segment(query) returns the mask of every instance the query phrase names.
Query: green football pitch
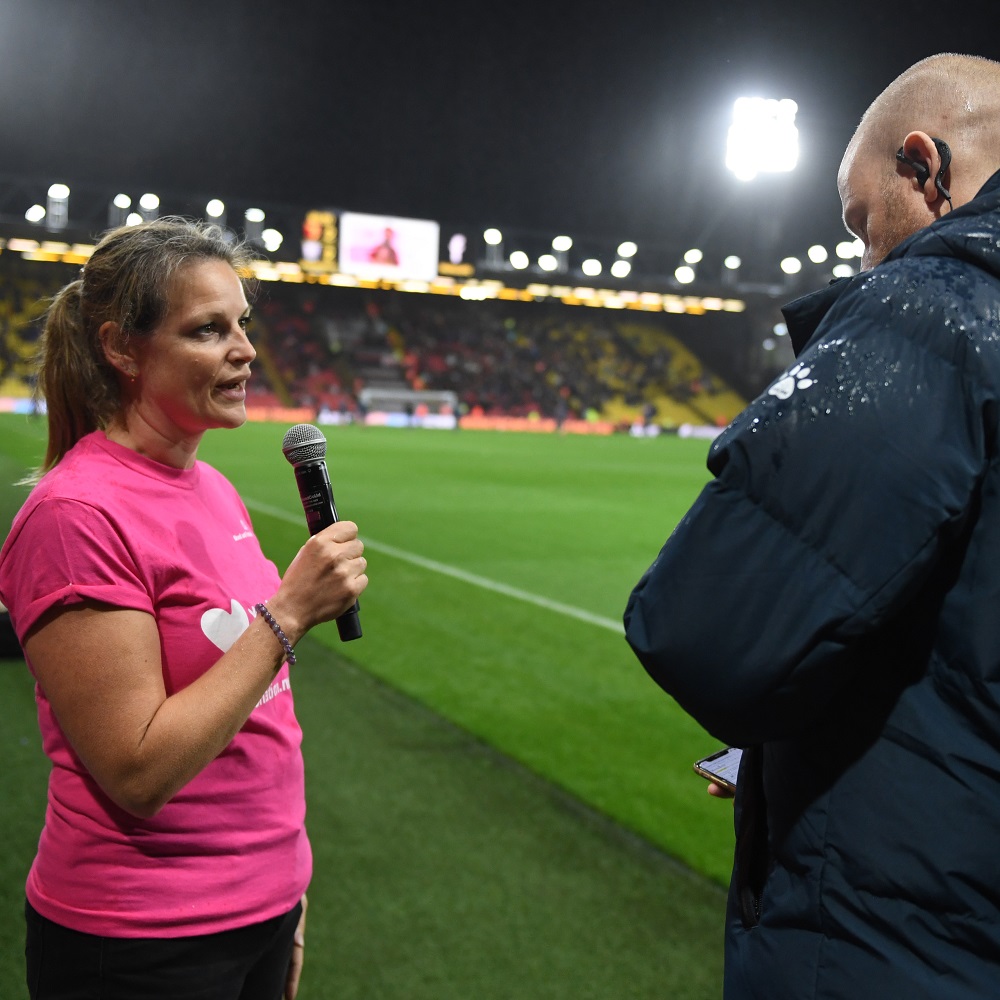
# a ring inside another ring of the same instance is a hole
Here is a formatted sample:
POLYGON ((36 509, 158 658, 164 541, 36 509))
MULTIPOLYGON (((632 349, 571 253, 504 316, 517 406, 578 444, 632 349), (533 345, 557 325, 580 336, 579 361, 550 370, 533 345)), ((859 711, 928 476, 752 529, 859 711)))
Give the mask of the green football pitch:
MULTIPOLYGON (((347 428, 329 428, 328 462, 340 516, 357 521, 368 550, 370 585, 361 602, 362 640, 341 645, 334 625, 319 628, 301 645, 293 683, 305 735, 310 833, 316 857, 304 998, 699 998, 720 996, 724 884, 732 852, 731 808, 709 798, 691 762, 719 746, 648 679, 624 642, 620 617, 630 590, 706 480, 704 441, 347 428)), ((0 668, 8 721, 0 738, 8 763, 0 794, 10 833, 0 873, 0 996, 20 997, 23 882, 44 810, 45 763, 38 746, 29 679, 22 664, 0 668)), ((265 551, 283 570, 304 539, 304 523, 291 469, 279 451, 286 425, 256 424, 207 436, 199 454, 233 480, 247 504, 265 551)), ((43 421, 0 416, 0 477, 9 485, 42 456, 43 421)), ((5 484, 0 514, 9 521, 26 491, 5 484)))

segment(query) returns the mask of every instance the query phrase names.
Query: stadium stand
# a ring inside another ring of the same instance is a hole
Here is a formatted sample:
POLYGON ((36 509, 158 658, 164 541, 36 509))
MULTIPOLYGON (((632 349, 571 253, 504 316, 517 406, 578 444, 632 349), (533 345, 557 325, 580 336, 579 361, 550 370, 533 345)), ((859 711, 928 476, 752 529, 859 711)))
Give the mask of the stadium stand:
MULTIPOLYGON (((608 421, 624 428, 639 423, 674 428, 684 424, 726 425, 746 403, 669 330, 671 317, 662 314, 620 313, 554 304, 491 300, 471 302, 455 297, 412 294, 393 290, 346 288, 309 283, 260 282, 257 290, 253 328, 258 357, 247 403, 257 408, 298 407, 329 410, 358 419, 364 413, 358 398, 364 388, 404 394, 410 392, 454 393, 460 412, 490 416, 608 421)), ((72 266, 25 260, 14 252, 0 253, 0 396, 24 397, 30 394, 31 358, 45 299, 76 274, 72 266)))

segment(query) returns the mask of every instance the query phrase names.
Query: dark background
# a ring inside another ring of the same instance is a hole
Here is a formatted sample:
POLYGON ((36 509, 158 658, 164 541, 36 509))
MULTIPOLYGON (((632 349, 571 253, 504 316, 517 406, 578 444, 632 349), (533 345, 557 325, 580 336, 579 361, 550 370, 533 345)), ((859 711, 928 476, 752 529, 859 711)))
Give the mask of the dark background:
POLYGON ((872 97, 915 60, 942 50, 998 56, 994 3, 941 3, 645 2, 372 2, 0 0, 0 177, 38 185, 37 201, 53 180, 129 191, 183 192, 269 206, 271 202, 432 218, 473 231, 486 226, 612 240, 630 239, 667 257, 693 245, 746 254, 762 243, 782 255, 843 238, 834 178, 843 148, 872 97), (725 140, 733 99, 746 93, 798 101, 801 161, 795 172, 740 184, 723 167, 725 140))

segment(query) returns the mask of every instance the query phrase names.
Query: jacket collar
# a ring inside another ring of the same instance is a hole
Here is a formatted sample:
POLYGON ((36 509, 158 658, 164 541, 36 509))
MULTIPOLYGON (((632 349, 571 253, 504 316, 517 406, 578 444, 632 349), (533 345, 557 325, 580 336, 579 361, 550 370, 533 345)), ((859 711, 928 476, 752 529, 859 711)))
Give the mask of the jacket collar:
MULTIPOLYGON (((868 271, 852 277, 837 279, 826 287, 793 300, 782 308, 794 352, 796 356, 807 346, 823 319, 845 291, 856 281, 866 279, 868 271)), ((953 226, 962 226, 964 220, 981 216, 983 212, 1000 208, 1000 171, 996 171, 986 182, 973 199, 906 239, 887 256, 885 263, 905 256, 928 237, 937 238, 938 231, 953 226)))

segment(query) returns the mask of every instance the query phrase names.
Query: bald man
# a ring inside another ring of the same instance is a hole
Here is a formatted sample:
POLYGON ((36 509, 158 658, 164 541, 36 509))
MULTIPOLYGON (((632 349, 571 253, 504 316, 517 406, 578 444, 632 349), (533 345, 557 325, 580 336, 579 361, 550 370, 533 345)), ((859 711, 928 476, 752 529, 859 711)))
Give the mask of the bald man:
POLYGON ((625 613, 626 637, 650 675, 719 740, 745 748, 736 801, 737 843, 727 916, 725 994, 727 1000, 961 1000, 1000 997, 1000 63, 948 54, 921 61, 893 82, 866 112, 844 156, 838 179, 846 225, 866 243, 862 273, 789 305, 785 312, 798 360, 715 441, 708 461, 714 477, 633 591, 625 613))

